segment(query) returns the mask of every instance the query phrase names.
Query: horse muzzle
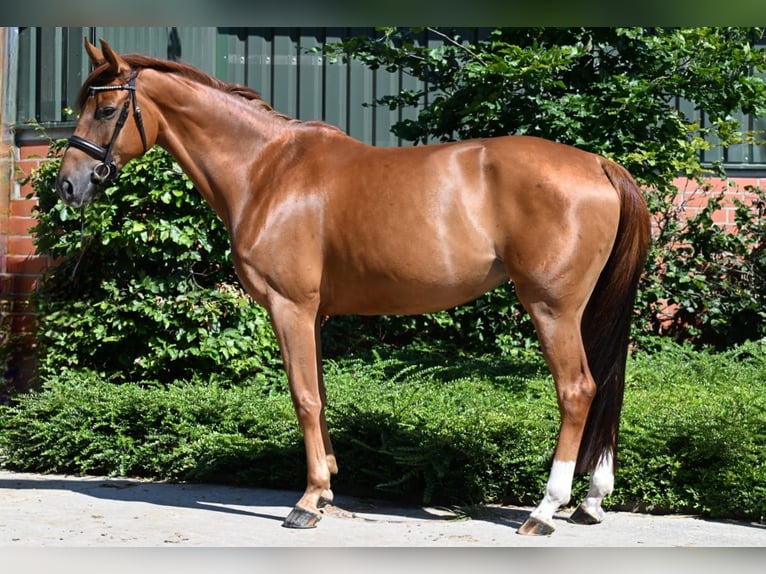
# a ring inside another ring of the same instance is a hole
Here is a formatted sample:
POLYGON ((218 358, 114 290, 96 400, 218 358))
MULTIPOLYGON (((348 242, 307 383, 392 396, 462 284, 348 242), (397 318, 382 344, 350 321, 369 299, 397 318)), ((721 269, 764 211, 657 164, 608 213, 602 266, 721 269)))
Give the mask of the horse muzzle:
POLYGON ((58 195, 65 203, 74 207, 81 207, 91 202, 105 184, 109 181, 117 178, 119 169, 108 148, 104 148, 86 139, 73 135, 68 140, 68 149, 72 147, 84 152, 97 162, 96 163, 78 164, 76 168, 64 169, 65 159, 57 179, 56 186, 58 195))
POLYGON ((74 173, 68 173, 60 172, 56 181, 56 190, 58 195, 65 204, 77 208, 83 207, 91 202, 100 191, 104 183, 108 178, 104 178, 96 174, 101 170, 110 170, 109 166, 99 162, 92 170, 74 173))

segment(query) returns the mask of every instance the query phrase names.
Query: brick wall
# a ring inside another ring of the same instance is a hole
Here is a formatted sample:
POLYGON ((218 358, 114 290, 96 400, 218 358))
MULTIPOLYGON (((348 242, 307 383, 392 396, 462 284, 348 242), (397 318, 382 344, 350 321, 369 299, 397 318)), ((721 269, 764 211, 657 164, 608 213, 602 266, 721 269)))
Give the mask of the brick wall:
POLYGON ((0 343, 13 353, 5 374, 6 384, 21 390, 30 384, 34 361, 34 329, 35 313, 29 298, 36 288, 38 280, 49 264, 48 258, 36 254, 33 236, 30 230, 34 225, 33 210, 37 200, 25 198, 32 193, 31 186, 17 183, 43 161, 47 152, 47 143, 10 149, 12 160, 2 176, 5 183, 0 190, 2 196, 0 214, 0 330, 0 343))
POLYGON ((727 180, 714 179, 708 180, 702 188, 695 182, 680 178, 674 181, 679 191, 676 200, 676 204, 682 207, 688 216, 693 217, 706 207, 709 198, 723 192, 724 196, 722 208, 713 214, 713 220, 716 224, 726 227, 731 227, 735 225, 736 200, 749 204, 755 196, 748 192, 748 187, 765 189, 766 185, 766 175, 762 177, 733 177, 727 180))
MULTIPOLYGON (((18 344, 8 377, 13 377, 19 389, 28 386, 33 366, 34 354, 34 343, 33 334, 35 315, 30 299, 42 274, 49 264, 48 258, 36 254, 31 229, 35 222, 32 216, 36 200, 25 198, 33 192, 30 185, 23 186, 18 183, 44 160, 47 153, 47 144, 34 144, 12 149, 13 158, 9 185, 0 188, 0 308, 0 343, 6 344, 10 334, 18 344)), ((710 193, 725 192, 724 207, 713 217, 719 225, 730 226, 734 224, 734 199, 748 200, 747 185, 766 187, 766 176, 762 178, 739 178, 726 181, 712 180, 703 188, 682 178, 675 182, 679 190, 677 202, 692 216, 705 206, 710 193)))

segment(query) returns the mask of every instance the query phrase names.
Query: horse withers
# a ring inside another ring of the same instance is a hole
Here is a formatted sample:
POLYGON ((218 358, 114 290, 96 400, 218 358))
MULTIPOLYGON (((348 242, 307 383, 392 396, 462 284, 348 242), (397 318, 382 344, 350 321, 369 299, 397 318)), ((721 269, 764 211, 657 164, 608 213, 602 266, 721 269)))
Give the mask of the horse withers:
POLYGON ((250 88, 220 81, 189 65, 136 55, 119 55, 103 40, 100 49, 85 41, 94 68, 79 93, 80 119, 61 162, 56 188, 64 203, 84 207, 123 165, 158 144, 172 155, 225 224, 231 237, 233 262, 241 282, 253 299, 268 310, 284 361, 291 396, 305 443, 308 486, 282 524, 294 528, 314 527, 321 516, 321 506, 332 501, 331 476, 339 471, 325 419, 326 396, 321 365, 319 317, 340 314, 416 314, 436 311, 465 303, 510 280, 530 316, 555 383, 560 415, 560 430, 544 497, 518 531, 523 534, 551 534, 553 513, 569 500, 574 472, 591 472, 589 492, 570 520, 587 525, 603 521, 602 499, 613 490, 615 454, 622 403, 630 324, 637 285, 646 257, 650 235, 648 211, 636 183, 624 168, 601 156, 540 138, 511 136, 410 147, 385 148, 369 146, 322 122, 301 122, 276 112, 250 88))

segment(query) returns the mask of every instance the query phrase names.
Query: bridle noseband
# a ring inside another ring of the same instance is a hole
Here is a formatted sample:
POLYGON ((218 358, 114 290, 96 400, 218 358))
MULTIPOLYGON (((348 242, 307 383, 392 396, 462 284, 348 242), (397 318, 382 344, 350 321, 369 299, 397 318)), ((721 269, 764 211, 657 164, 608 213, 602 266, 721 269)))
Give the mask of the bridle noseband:
POLYGON ((144 153, 148 150, 141 112, 136 99, 136 90, 135 86, 138 70, 133 69, 127 84, 93 87, 89 87, 89 97, 104 91, 129 90, 129 97, 124 104, 109 143, 106 148, 74 134, 68 138, 68 147, 74 147, 86 153, 101 162, 93 168, 92 178, 93 182, 99 184, 117 177, 118 167, 111 153, 117 138, 127 119, 131 103, 134 110, 134 114, 142 142, 144 153))

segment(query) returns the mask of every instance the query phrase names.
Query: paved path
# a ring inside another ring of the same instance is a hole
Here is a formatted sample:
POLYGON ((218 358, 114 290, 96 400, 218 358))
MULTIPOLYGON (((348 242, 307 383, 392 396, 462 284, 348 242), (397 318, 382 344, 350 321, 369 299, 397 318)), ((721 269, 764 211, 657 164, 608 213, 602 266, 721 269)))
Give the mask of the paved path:
POLYGON ((686 516, 657 516, 611 511, 604 523, 592 527, 568 524, 565 513, 556 515, 557 531, 550 537, 524 537, 514 533, 531 509, 507 506, 484 506, 471 517, 461 519, 450 513, 427 507, 406 508, 339 496, 315 529, 299 531, 281 528, 281 522, 300 495, 295 492, 209 485, 153 483, 133 480, 29 474, 0 471, 0 547, 404 547, 671 547, 766 546, 766 525, 704 520, 686 516))

